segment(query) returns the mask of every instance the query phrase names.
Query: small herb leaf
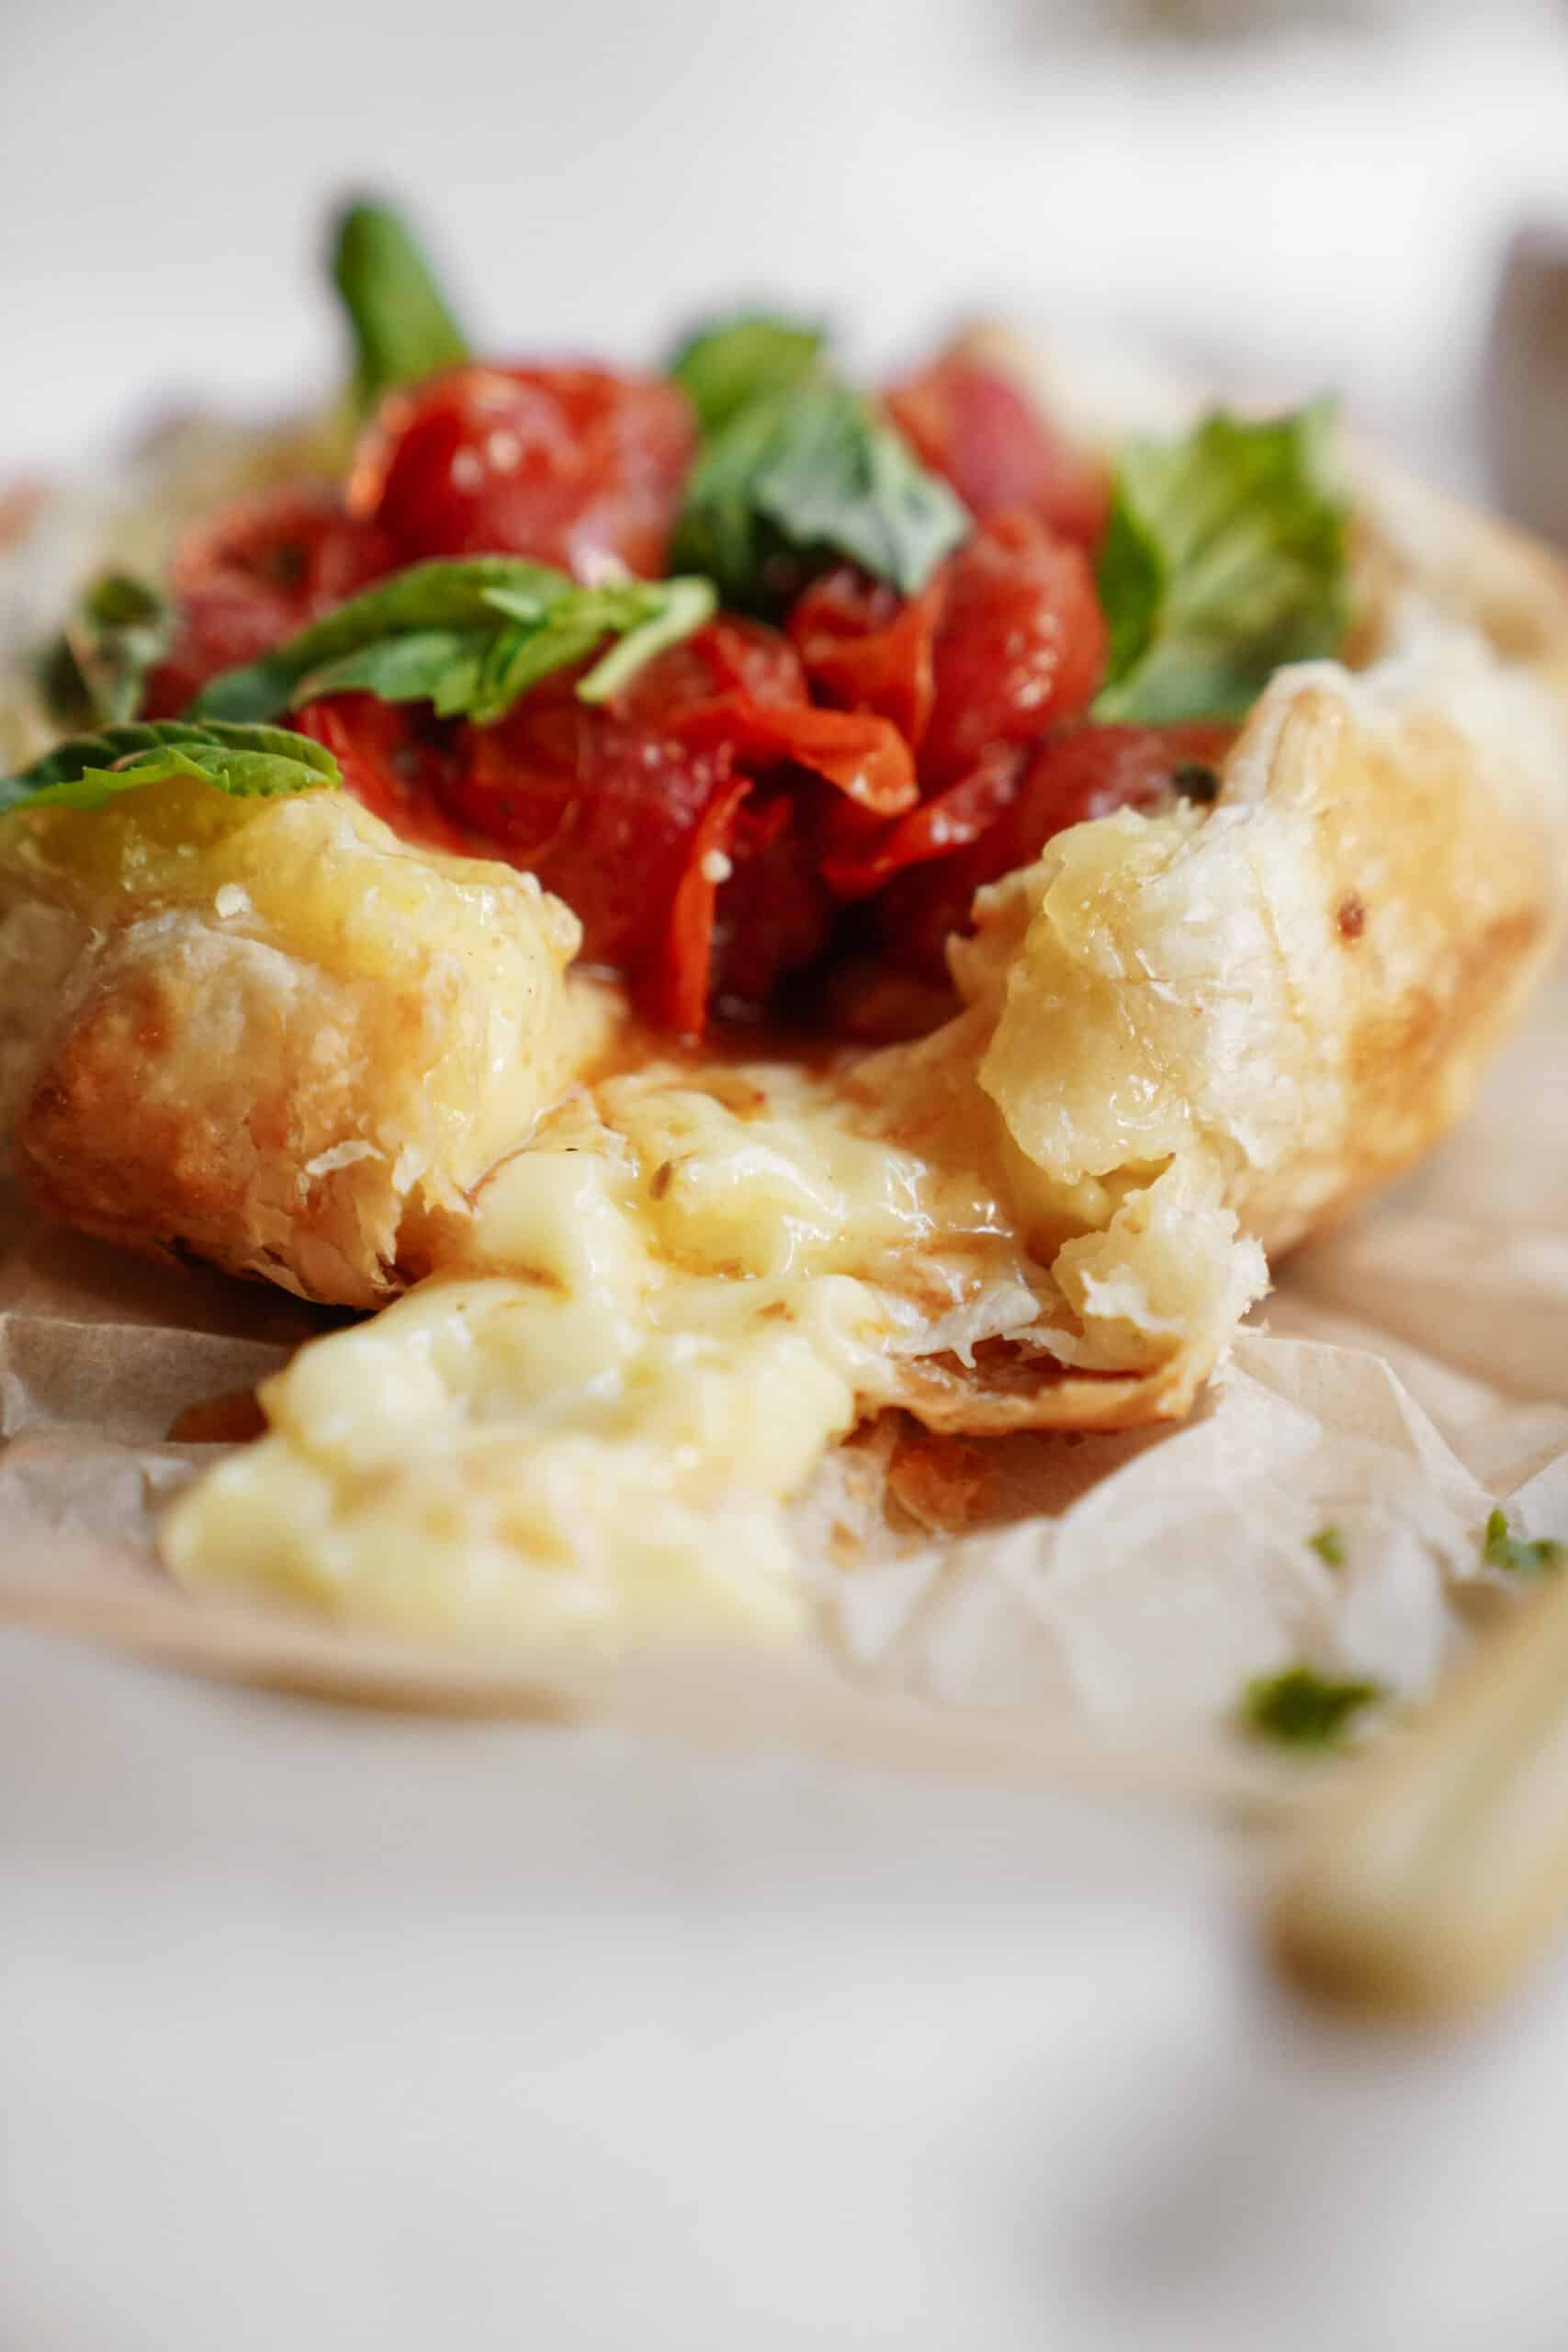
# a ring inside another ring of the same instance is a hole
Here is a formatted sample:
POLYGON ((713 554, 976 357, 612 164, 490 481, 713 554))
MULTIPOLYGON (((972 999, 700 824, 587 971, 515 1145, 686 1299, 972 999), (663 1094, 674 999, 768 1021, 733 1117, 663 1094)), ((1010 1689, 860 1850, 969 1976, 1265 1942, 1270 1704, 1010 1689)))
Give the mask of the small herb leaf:
POLYGON ((1298 1666, 1274 1676, 1255 1679, 1246 1687, 1241 1704, 1242 1723, 1254 1735, 1291 1746, 1321 1747, 1337 1744, 1356 1715, 1387 1696, 1382 1686, 1368 1680, 1335 1680, 1324 1678, 1309 1667, 1298 1666))
POLYGON ((84 809, 98 808, 117 794, 150 784, 183 777, 201 781, 232 797, 272 797, 337 786, 342 777, 333 754, 310 738, 270 727, 176 721, 116 725, 97 734, 69 739, 17 777, 0 780, 0 814, 52 806, 84 809))
POLYGON ((393 209, 372 201, 348 205, 338 220, 331 254, 332 277, 345 307, 355 345, 354 397, 362 412, 374 406, 384 392, 397 385, 427 377, 469 357, 468 345, 441 291, 429 263, 407 225, 393 209))
POLYGON ((151 586, 129 574, 110 571, 93 580, 40 665, 40 683, 49 707, 61 724, 85 728, 125 721, 135 715, 148 672, 162 658, 169 638, 172 615, 164 598, 151 586))
POLYGON ((857 395, 839 386, 807 382, 746 405, 706 444, 691 478, 674 543, 677 561, 716 581, 725 602, 751 609, 773 610, 818 571, 843 557, 908 594, 920 589, 939 561, 969 534, 972 520, 947 486, 919 464, 897 432, 857 395))
POLYGON ((705 437, 720 432, 743 409, 766 397, 792 389, 817 374, 825 343, 822 329, 773 315, 748 314, 719 321, 695 333, 677 352, 667 370, 691 399, 705 437))
POLYGON ((298 705, 337 694, 367 693, 389 702, 429 700, 444 710, 447 698, 456 695, 456 707, 462 709, 477 688, 479 665, 494 639, 491 631, 479 628, 471 629, 432 628, 385 638, 348 651, 310 671, 290 689, 289 699, 298 705))
POLYGON ((1346 1565, 1347 1554, 1343 1534, 1337 1525, 1328 1524, 1306 1539, 1309 1545, 1328 1566, 1338 1568, 1346 1565))
POLYGON ((1483 1557, 1487 1565, 1529 1577, 1555 1571, 1568 1556, 1568 1545, 1555 1538, 1524 1538, 1511 1534, 1506 1511, 1497 1507, 1487 1518, 1483 1544, 1483 1557))
POLYGON ((713 586, 701 579, 626 580, 582 585, 553 569, 505 555, 416 564, 364 592, 254 663, 209 680, 191 707, 191 717, 238 721, 264 720, 324 695, 365 691, 387 701, 427 700, 444 717, 466 716, 480 726, 494 723, 542 677, 582 661, 608 638, 620 642, 578 683, 581 698, 592 702, 618 691, 651 656, 701 627, 716 608, 713 586))
POLYGON ((1348 620, 1347 506, 1330 480, 1326 454, 1334 412, 1322 401, 1284 418, 1256 423, 1216 412, 1183 439, 1169 443, 1133 441, 1121 453, 1110 522, 1099 560, 1098 585, 1110 628, 1108 681, 1094 707, 1100 719, 1152 725, 1201 718, 1240 718, 1282 663, 1333 654, 1348 620))
POLYGON ((659 583, 665 592, 661 602, 650 607, 645 618, 633 623, 579 684, 579 697, 589 704, 607 701, 623 689, 636 673, 655 655, 694 632, 713 613, 716 602, 709 582, 688 576, 659 583))

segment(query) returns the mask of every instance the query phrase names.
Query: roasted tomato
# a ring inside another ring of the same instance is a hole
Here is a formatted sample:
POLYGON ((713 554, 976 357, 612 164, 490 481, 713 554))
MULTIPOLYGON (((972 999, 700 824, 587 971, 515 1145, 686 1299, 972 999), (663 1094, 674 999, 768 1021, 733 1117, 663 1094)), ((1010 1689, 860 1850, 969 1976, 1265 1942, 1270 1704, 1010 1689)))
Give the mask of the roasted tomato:
POLYGON ((933 786, 958 781, 997 745, 1032 741, 1049 727, 1083 713, 1100 682, 1106 656, 1106 629, 1089 562, 1080 548, 1055 536, 1028 511, 1013 509, 991 517, 946 565, 943 602, 933 646, 934 699, 920 753, 921 777, 933 786))
POLYGON ((712 985, 716 912, 718 891, 734 869, 729 854, 742 804, 752 790, 749 778, 732 777, 713 795, 691 832, 665 926, 641 984, 646 1008, 657 1022, 684 1036, 698 1036, 705 1026, 712 985))
POLYGON ((457 729, 452 765, 436 785, 450 812, 513 864, 532 870, 572 908, 583 924, 585 956, 638 974, 658 950, 703 812, 735 773, 727 751, 695 752, 657 726, 615 708, 591 707, 577 699, 571 676, 541 683, 497 726, 457 729))
POLYGON ((959 783, 1004 749, 1035 740, 1049 727, 1082 713, 1100 681, 1105 660, 1106 628, 1083 550, 1055 536, 1030 512, 1016 509, 993 516, 937 573, 920 595, 907 600, 847 567, 829 573, 801 595, 787 622, 814 688, 855 711, 882 714, 918 752, 919 777, 930 795, 959 783))
POLYGON ((1109 481, 1105 466, 1056 434, 1024 394, 1004 374, 951 355, 887 393, 886 407, 925 463, 946 479, 974 514, 982 520, 1003 508, 1027 506, 1058 534, 1091 548, 1103 532, 1109 504, 1109 481))
POLYGON ((711 999, 733 1012, 757 1012, 766 1008, 787 979, 808 969, 822 957, 837 914, 837 904, 822 876, 818 839, 822 815, 839 800, 829 786, 803 776, 785 776, 759 789, 740 807, 727 851, 729 868, 716 900, 710 981, 711 999))
POLYGON ((336 493, 324 488, 291 488, 233 505, 182 536, 171 566, 171 586, 180 618, 170 651, 150 678, 143 707, 147 717, 177 717, 208 679, 229 667, 253 661, 397 565, 397 552, 377 527, 350 518, 336 493))
POLYGON ((487 854, 487 846, 445 812, 444 799, 452 781, 452 731, 422 706, 387 704, 367 694, 337 696, 308 705, 294 713, 289 724, 324 745, 338 759, 345 786, 358 801, 406 840, 447 852, 487 854))
POLYGON ((830 886, 841 898, 857 899, 871 895, 905 869, 940 859, 953 859, 985 835, 1016 797, 1028 754, 1016 746, 993 744, 961 780, 932 795, 890 826, 854 834, 841 825, 835 829, 823 858, 823 874, 830 886))
POLYGON ((572 676, 546 680, 495 728, 450 729, 451 758, 426 767, 423 780, 449 818, 562 896, 584 923, 584 955, 626 971, 650 1015, 686 1034, 701 1027, 703 1007, 715 994, 761 1004, 785 973, 812 962, 824 946, 834 902, 818 873, 815 825, 823 805, 850 797, 872 818, 909 807, 917 790, 908 750, 886 721, 812 707, 798 658, 785 638, 755 623, 724 619, 653 661, 610 707, 578 701, 572 676))
POLYGON ((805 670, 788 639, 763 624, 726 616, 650 664, 633 681, 618 706, 628 716, 643 718, 696 749, 728 749, 736 767, 757 773, 780 763, 792 763, 831 783, 848 800, 881 819, 913 806, 919 791, 908 745, 892 724, 870 714, 823 709, 810 703, 805 670))
MULTIPOLYGON (((692 1035, 711 1008, 763 1009, 792 976, 818 973, 830 950, 878 945, 889 976, 941 972, 942 940, 966 915, 976 885, 1030 858, 1061 824, 1157 794, 1177 760, 1212 756, 1213 730, 1141 731, 1078 727, 1102 675, 1107 639, 1088 558, 1091 470, 1055 442, 1003 378, 947 360, 891 397, 901 424, 982 519, 919 594, 907 599, 847 565, 829 571, 796 600, 784 631, 725 615, 646 664, 610 704, 584 704, 574 672, 545 678, 498 724, 482 728, 359 695, 328 698, 296 715, 299 725, 335 752, 350 791, 402 835, 437 848, 497 854, 536 874, 579 915, 587 959, 617 967, 653 1020, 692 1035)), ((659 572, 695 440, 685 396, 666 381, 582 368, 474 367, 457 368, 387 401, 356 455, 345 506, 323 491, 249 502, 185 540, 174 571, 181 634, 154 681, 151 712, 177 712, 213 672, 256 657, 385 572, 419 559, 511 551, 592 577, 609 565, 659 572)))
POLYGON ((942 975, 947 936, 966 927, 976 890, 1036 858, 1050 837, 1070 826, 1127 808, 1145 808, 1164 797, 1185 769, 1193 771, 1192 786, 1206 788, 1210 771, 1234 741, 1234 729, 1190 722, 1159 729, 1088 725, 1068 727, 1047 738, 1011 768, 983 763, 969 776, 888 831, 878 852, 840 880, 877 891, 873 920, 879 949, 889 963, 928 979, 942 975), (933 827, 947 836, 933 842, 933 827))
POLYGON ((663 570, 667 539, 694 447, 694 420, 682 392, 660 379, 582 367, 494 367, 465 366, 387 400, 356 455, 350 481, 351 510, 385 529, 402 560, 495 551, 531 557, 588 578, 609 561, 650 577, 663 570))
POLYGON ((819 579, 796 600, 786 623, 814 689, 837 707, 883 717, 895 726, 911 748, 918 752, 930 718, 934 692, 933 643, 944 593, 940 572, 918 596, 901 600, 896 591, 849 566, 840 566, 819 579))

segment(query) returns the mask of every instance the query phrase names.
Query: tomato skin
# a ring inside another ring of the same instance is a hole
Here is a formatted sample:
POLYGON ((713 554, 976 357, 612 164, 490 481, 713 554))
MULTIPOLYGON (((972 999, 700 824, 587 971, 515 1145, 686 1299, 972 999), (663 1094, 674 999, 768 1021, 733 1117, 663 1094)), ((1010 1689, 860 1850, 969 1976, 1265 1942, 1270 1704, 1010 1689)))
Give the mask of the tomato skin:
POLYGON ((933 786, 957 781, 997 744, 1032 741, 1046 729, 1086 710, 1104 673, 1107 628, 1083 549, 1054 535, 1033 514, 1015 508, 992 517, 947 564, 944 605, 933 646, 934 698, 921 752, 921 777, 933 786))
POLYGON ((574 676, 546 680, 495 728, 453 729, 453 757, 429 785, 452 819, 567 900, 584 925, 584 956, 622 968, 651 1017, 689 1035, 701 1028, 700 1002, 717 994, 760 1007, 782 978, 822 952, 834 904, 818 872, 820 816, 882 776, 873 810, 908 807, 916 791, 908 751, 885 721, 819 709, 807 702, 805 674, 788 640, 759 623, 724 618, 656 658, 609 707, 588 706, 576 699, 574 676), (727 876, 703 871, 711 852, 730 865, 727 876), (879 762, 897 754, 897 775, 882 775, 879 762))
POLYGON ((1027 396, 1002 373, 952 354, 892 390, 885 397, 889 412, 925 464, 943 476, 972 512, 982 520, 1007 507, 1027 506, 1057 534, 1093 549, 1102 535, 1109 509, 1110 483, 1105 465, 1059 435, 1027 396))
POLYGON ((737 693, 765 707, 779 708, 800 704, 807 699, 807 681, 798 655, 787 638, 766 623, 725 613, 636 674, 624 694, 624 707, 637 715, 655 717, 728 693, 737 693))
MULTIPOLYGON (((1153 729, 1095 724, 1066 727, 1021 757, 991 818, 968 842, 925 864, 906 857, 902 873, 890 872, 898 838, 912 820, 892 829, 871 887, 882 886, 874 902, 876 935, 887 962, 923 978, 939 979, 945 972, 945 942, 952 933, 966 929, 975 891, 1035 859, 1050 838, 1068 827, 1128 808, 1147 808, 1167 795, 1176 770, 1193 761, 1210 766, 1223 759, 1235 737, 1231 728, 1194 722, 1153 729)), ((955 800, 973 788, 969 778, 952 789, 955 800)), ((920 820, 934 804, 928 801, 914 814, 920 820)))
POLYGON ((178 717, 203 684, 226 668, 250 662, 394 567, 398 558, 389 542, 375 527, 350 518, 333 491, 292 487, 233 504, 182 535, 171 565, 171 587, 180 617, 170 651, 151 675, 143 700, 143 716, 178 717))
POLYGON ((844 899, 859 899, 878 891, 900 872, 938 860, 949 861, 987 834, 1017 797, 1026 756, 1018 747, 993 744, 963 778, 929 797, 890 827, 881 829, 875 836, 854 841, 841 828, 824 858, 822 871, 830 887, 844 899))
POLYGON ((350 480, 350 507, 385 530, 402 560, 495 551, 522 555, 589 578, 611 561, 645 576, 659 575, 695 443, 694 419, 683 393, 662 379, 584 367, 475 366, 453 370, 387 400, 355 455, 350 480))
POLYGON ((642 992, 654 1019, 686 1039, 699 1038, 705 1026, 713 977, 716 910, 718 892, 730 869, 729 854, 742 805, 753 787, 743 775, 718 786, 692 831, 658 952, 642 992))
POLYGON ((583 923, 585 957, 638 974, 656 952, 685 868, 692 838, 708 803, 733 777, 728 752, 694 752, 677 739, 614 708, 592 707, 576 700, 572 678, 545 681, 495 727, 457 729, 453 764, 439 787, 448 810, 510 862, 536 873, 544 886, 563 898, 583 923))
POLYGON ((741 808, 728 849, 733 869, 716 899, 711 982, 712 998, 732 1009, 759 1013, 768 1006, 784 981, 815 965, 825 952, 838 910, 836 901, 822 877, 819 833, 822 811, 845 805, 829 786, 801 776, 760 788, 741 808))
POLYGON ((346 791, 403 839, 446 853, 489 855, 489 846, 444 812, 442 802, 450 774, 449 729, 415 706, 384 704, 370 695, 344 695, 305 705, 290 716, 290 726, 325 746, 337 758, 346 791))
POLYGON ((904 601, 892 589, 847 565, 824 574, 795 601, 785 624, 814 688, 834 706, 886 718, 918 752, 929 722, 934 693, 933 641, 944 595, 944 581, 940 570, 920 594, 904 601))

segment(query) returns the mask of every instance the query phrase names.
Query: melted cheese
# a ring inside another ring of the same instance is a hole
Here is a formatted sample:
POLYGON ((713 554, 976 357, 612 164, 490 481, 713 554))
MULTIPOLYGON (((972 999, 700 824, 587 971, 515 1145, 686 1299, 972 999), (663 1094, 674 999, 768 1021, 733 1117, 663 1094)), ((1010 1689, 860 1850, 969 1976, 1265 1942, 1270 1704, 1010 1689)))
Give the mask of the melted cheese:
POLYGON ((454 1639, 628 1638, 722 1626, 788 1634, 803 1611, 783 1506, 863 1410, 894 1394, 899 1359, 944 1348, 965 1357, 978 1340, 1035 1324, 1050 1279, 1030 1263, 985 1184, 860 1128, 844 1088, 781 1065, 698 1073, 659 1067, 571 1096, 484 1186, 463 1261, 365 1325, 313 1343, 263 1392, 272 1434, 223 1463, 174 1508, 162 1533, 166 1561, 188 1586, 266 1592, 327 1610, 344 1621, 454 1639))

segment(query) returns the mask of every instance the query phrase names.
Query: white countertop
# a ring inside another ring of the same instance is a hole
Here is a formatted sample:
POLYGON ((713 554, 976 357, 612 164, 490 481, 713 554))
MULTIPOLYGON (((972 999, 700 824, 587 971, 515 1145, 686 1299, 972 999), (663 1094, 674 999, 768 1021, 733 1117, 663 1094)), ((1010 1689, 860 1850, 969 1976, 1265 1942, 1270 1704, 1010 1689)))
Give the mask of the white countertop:
POLYGON ((1269 1991, 1213 1849, 1135 1816, 985 1791, 939 1791, 775 1752, 742 1757, 603 1733, 411 1723, 234 1691, 13 1635, 0 1645, 0 2342, 21 2352, 501 2351, 779 2352, 800 2346, 1002 2352, 1558 2352, 1568 2295, 1559 2181, 1567 2154, 1568 1985, 1548 1986, 1463 2043, 1386 2043, 1309 2026, 1269 1991))

